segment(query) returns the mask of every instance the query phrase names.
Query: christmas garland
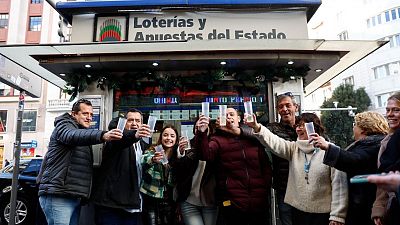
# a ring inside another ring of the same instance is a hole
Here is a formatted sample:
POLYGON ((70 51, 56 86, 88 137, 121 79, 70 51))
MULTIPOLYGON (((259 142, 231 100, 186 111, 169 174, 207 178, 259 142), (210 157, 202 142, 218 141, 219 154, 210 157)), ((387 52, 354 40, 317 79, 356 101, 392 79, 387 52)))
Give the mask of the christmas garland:
POLYGON ((85 91, 92 83, 97 82, 97 87, 104 91, 107 86, 110 89, 128 90, 131 89, 140 91, 151 83, 153 87, 157 87, 162 91, 167 92, 177 88, 184 89, 191 84, 206 85, 208 90, 213 90, 215 85, 226 77, 231 77, 238 82, 244 87, 251 87, 257 90, 268 81, 278 81, 280 78, 284 82, 306 76, 310 69, 307 65, 302 67, 266 67, 265 69, 252 71, 248 70, 239 70, 227 69, 211 70, 192 75, 172 74, 151 70, 146 70, 134 72, 128 72, 121 76, 111 76, 107 73, 98 71, 91 71, 89 76, 87 71, 76 71, 72 74, 65 77, 66 84, 63 90, 71 96, 70 101, 73 101, 79 93, 85 91))

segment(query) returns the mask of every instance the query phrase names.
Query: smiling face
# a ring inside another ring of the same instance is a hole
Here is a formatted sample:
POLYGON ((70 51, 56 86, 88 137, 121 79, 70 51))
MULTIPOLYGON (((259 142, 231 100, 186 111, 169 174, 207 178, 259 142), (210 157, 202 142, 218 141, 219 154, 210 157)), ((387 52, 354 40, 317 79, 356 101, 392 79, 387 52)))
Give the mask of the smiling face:
POLYGON ((164 149, 172 149, 175 145, 177 142, 177 135, 174 129, 170 128, 165 128, 161 135, 161 143, 164 149))
POLYGON ((277 106, 278 112, 281 117, 281 121, 286 124, 288 124, 292 126, 295 124, 295 117, 297 109, 297 105, 295 104, 290 96, 286 96, 279 101, 277 106))
POLYGON ((392 99, 388 100, 386 108, 386 116, 391 130, 395 130, 399 128, 400 128, 400 101, 396 99, 392 99))
POLYGON ((75 112, 73 110, 71 114, 79 124, 85 128, 89 128, 93 117, 93 110, 92 106, 82 103, 80 103, 79 106, 79 111, 75 112))
POLYGON ((308 140, 308 138, 304 123, 305 122, 301 121, 297 123, 295 127, 296 127, 296 132, 299 140, 308 140))

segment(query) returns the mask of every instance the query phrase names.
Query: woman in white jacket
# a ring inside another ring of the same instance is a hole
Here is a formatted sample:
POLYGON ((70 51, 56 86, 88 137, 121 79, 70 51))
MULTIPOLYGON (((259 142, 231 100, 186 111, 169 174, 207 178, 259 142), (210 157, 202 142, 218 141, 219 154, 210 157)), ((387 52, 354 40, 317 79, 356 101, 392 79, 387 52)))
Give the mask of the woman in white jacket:
POLYGON ((296 132, 298 136, 298 141, 287 141, 273 134, 265 127, 257 122, 253 114, 254 122, 249 122, 245 121, 248 126, 252 127, 255 135, 265 147, 278 156, 289 160, 289 176, 287 189, 284 202, 294 207, 292 213, 293 221, 293 225, 341 225, 345 223, 348 197, 347 182, 345 173, 330 167, 323 164, 324 152, 315 147, 309 142, 304 123, 313 122, 316 133, 323 137, 324 129, 319 118, 314 113, 303 113, 296 123, 296 132))

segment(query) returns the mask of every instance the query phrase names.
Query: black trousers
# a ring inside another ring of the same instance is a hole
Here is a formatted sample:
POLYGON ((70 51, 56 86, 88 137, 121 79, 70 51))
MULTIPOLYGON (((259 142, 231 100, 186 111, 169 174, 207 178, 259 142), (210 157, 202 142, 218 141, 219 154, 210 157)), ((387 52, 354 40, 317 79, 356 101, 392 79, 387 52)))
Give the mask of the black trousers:
POLYGON ((172 225, 176 224, 176 217, 175 213, 176 209, 176 205, 175 202, 151 197, 145 194, 142 194, 143 200, 143 207, 142 220, 144 225, 172 225))
POLYGON ((310 213, 301 211, 293 207, 292 210, 292 224, 295 225, 329 225, 329 213, 310 213))
POLYGON ((220 208, 223 219, 225 223, 225 225, 269 225, 270 218, 269 211, 266 209, 261 210, 257 212, 245 212, 238 209, 232 206, 226 206, 228 207, 221 206, 220 208))

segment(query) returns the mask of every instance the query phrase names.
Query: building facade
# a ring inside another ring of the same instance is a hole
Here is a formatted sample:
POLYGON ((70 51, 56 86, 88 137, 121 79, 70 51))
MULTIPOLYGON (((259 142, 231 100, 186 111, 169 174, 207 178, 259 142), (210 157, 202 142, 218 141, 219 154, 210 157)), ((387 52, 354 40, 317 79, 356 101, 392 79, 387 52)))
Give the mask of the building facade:
MULTIPOLYGON (((57 35, 59 16, 56 10, 44 0, 14 1, 13 0, 0 0, 0 46, 5 45, 32 44, 55 43, 60 42, 60 37, 57 35)), ((22 125, 21 156, 25 157, 37 155, 43 155, 47 147, 49 135, 52 126, 47 123, 49 117, 46 114, 48 108, 51 114, 69 108, 69 101, 64 102, 65 97, 61 94, 60 89, 44 80, 41 81, 41 96, 37 98, 26 96, 22 125), (68 107, 59 107, 67 104, 68 107)), ((13 159, 13 151, 16 134, 16 126, 18 102, 20 92, 4 83, 0 83, 0 169, 5 158, 9 160, 13 159)), ((0 55, 0 72, 6 73, 7 59, 0 55)), ((11 76, 12 74, 6 74, 11 76)))
POLYGON ((341 84, 346 83, 354 85, 355 89, 364 87, 370 98, 372 103, 369 109, 384 114, 387 99, 394 91, 400 91, 400 2, 396 0, 355 0, 351 1, 339 0, 325 0, 310 21, 308 25, 310 38, 321 38, 331 40, 384 40, 389 41, 387 44, 352 66, 312 93, 305 97, 305 108, 310 108, 314 109, 322 104, 325 99, 330 98, 334 89, 341 84))

